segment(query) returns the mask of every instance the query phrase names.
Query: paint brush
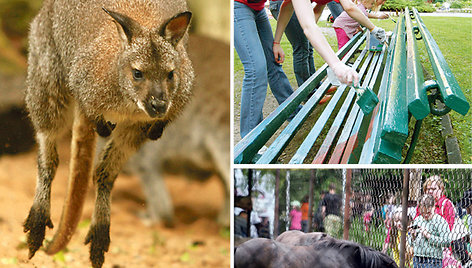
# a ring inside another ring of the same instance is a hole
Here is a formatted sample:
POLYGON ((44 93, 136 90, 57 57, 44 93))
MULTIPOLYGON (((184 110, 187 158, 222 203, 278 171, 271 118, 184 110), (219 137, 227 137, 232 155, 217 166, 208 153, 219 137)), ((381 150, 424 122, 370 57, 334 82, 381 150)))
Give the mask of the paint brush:
POLYGON ((379 101, 377 95, 368 87, 362 88, 358 86, 355 86, 353 82, 352 86, 356 91, 357 95, 357 99, 356 102, 359 106, 365 115, 367 115, 371 113, 379 101))

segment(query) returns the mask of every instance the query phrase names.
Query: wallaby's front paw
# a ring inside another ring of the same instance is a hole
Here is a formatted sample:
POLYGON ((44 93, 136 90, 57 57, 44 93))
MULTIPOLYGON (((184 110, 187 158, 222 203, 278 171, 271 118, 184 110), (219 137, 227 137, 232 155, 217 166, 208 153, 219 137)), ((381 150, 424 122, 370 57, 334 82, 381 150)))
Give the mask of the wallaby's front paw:
POLYGON ((109 231, 109 225, 104 224, 102 225, 92 225, 90 228, 88 233, 86 237, 85 244, 90 243, 90 259, 93 268, 99 268, 103 266, 104 260, 104 256, 105 252, 108 252, 110 242, 109 231))
POLYGON ((116 126, 116 124, 110 123, 112 122, 101 120, 99 120, 96 124, 96 132, 102 137, 106 137, 110 136, 110 135, 116 126))
POLYGON ((53 225, 49 215, 44 208, 42 208, 39 206, 32 206, 30 210, 29 214, 24 224, 24 230, 27 234, 27 243, 29 250, 29 254, 28 256, 30 260, 33 257, 35 253, 41 246, 43 242, 45 235, 45 227, 53 228, 53 225))

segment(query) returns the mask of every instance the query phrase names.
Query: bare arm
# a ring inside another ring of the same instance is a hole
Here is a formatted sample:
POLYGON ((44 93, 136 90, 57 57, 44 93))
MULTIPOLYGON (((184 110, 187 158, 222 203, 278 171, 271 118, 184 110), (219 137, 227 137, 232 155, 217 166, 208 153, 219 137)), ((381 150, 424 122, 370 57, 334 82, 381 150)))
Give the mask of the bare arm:
POLYGON ((319 28, 315 23, 315 16, 309 0, 292 0, 292 5, 294 9, 300 24, 307 38, 313 46, 323 59, 327 62, 329 66, 333 66, 339 62, 340 62, 324 36, 319 28))
POLYGON ((362 12, 351 0, 340 0, 340 4, 341 4, 343 8, 349 15, 351 17, 362 25, 366 27, 371 31, 373 30, 375 26, 362 12))
POLYGON ((389 18, 388 14, 381 12, 377 12, 379 13, 368 13, 368 18, 381 19, 385 19, 389 18))
POLYGON ((294 11, 292 3, 288 3, 284 2, 281 6, 279 12, 279 14, 277 20, 277 24, 274 38, 274 42, 280 43, 283 33, 294 11))
POLYGON ((285 56, 283 51, 280 45, 280 42, 282 38, 283 33, 293 13, 293 7, 291 3, 288 3, 288 4, 284 2, 281 6, 279 11, 279 15, 277 19, 277 23, 276 30, 274 38, 273 51, 276 63, 283 63, 284 61, 285 56))
POLYGON ((314 8, 313 7, 313 12, 315 16, 315 23, 318 23, 320 17, 322 13, 325 6, 326 5, 322 5, 316 4, 314 8))
MULTIPOLYGON (((315 14, 311 5, 310 0, 292 0, 292 2, 281 6, 276 31, 274 45, 273 44, 274 55, 277 62, 280 56, 280 51, 283 52, 279 44, 284 30, 294 10, 305 35, 315 49, 325 61, 333 70, 340 81, 345 84, 351 84, 353 81, 356 86, 358 83, 359 77, 355 70, 348 67, 343 63, 337 57, 319 28, 315 22, 315 14)), ((319 6, 320 9, 325 6, 319 6)))

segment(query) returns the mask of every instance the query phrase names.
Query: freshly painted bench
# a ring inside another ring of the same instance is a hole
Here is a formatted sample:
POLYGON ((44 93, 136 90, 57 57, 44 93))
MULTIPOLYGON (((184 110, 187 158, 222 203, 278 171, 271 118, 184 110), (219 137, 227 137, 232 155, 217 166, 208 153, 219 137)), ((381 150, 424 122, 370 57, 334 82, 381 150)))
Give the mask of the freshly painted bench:
POLYGON ((408 9, 400 17, 388 45, 383 47, 381 51, 370 51, 364 44, 369 33, 357 33, 337 54, 345 63, 349 61, 353 68, 357 69, 361 78, 361 87, 370 87, 378 94, 379 103, 371 114, 365 115, 355 102, 356 94, 355 89, 345 85, 341 85, 326 105, 318 104, 332 84, 326 79, 327 65, 323 66, 234 147, 234 164, 261 164, 278 163, 280 156, 288 145, 296 148, 296 152, 286 153, 285 157, 290 159, 289 164, 312 163, 316 164, 363 163, 409 163, 421 128, 421 122, 428 114, 441 115, 448 113, 451 109, 463 115, 469 111, 469 105, 440 50, 415 9, 411 13, 408 9), (425 82, 416 44, 417 39, 423 39, 436 79, 425 82), (407 155, 402 160, 402 150, 410 133, 412 137, 407 155), (284 122, 300 104, 304 104, 302 108, 292 120, 284 126, 284 122), (302 128, 309 133, 297 138, 297 144, 292 145, 293 139, 302 128), (416 120, 413 131, 408 128, 412 115, 416 120), (261 154, 257 153, 264 146, 269 147, 261 154), (413 26, 413 18, 418 26, 413 26), (308 97, 315 88, 314 94, 308 97))

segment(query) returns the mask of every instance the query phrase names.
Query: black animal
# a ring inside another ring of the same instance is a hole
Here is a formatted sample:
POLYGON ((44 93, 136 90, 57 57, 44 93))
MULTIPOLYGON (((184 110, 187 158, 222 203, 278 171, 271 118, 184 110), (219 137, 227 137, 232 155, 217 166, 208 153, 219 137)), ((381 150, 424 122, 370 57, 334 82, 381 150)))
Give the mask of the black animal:
MULTIPOLYGON (((366 246, 351 241, 341 240, 328 236, 316 236, 319 240, 313 239, 311 244, 307 243, 311 239, 300 239, 303 245, 295 245, 279 242, 273 240, 261 238, 253 239, 242 244, 235 250, 235 268, 263 268, 267 267, 288 268, 375 268, 395 268, 399 266, 387 255, 366 246)), ((300 234, 294 233, 298 237, 300 234)))

